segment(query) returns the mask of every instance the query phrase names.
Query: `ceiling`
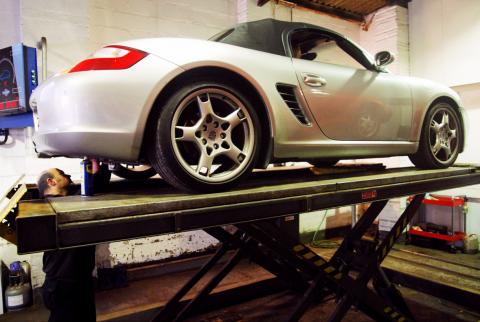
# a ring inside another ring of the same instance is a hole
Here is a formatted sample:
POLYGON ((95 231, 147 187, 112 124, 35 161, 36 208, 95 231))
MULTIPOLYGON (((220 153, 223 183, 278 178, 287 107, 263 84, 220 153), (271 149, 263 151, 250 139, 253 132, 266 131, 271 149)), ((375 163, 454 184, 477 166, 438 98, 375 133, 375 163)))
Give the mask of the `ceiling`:
MULTIPOLYGON (((369 14, 387 5, 398 5, 406 7, 409 0, 288 0, 283 3, 291 3, 297 6, 303 7, 330 14, 346 19, 354 20, 363 22, 365 17, 369 14)), ((270 0, 257 0, 258 6, 262 6, 270 0)))

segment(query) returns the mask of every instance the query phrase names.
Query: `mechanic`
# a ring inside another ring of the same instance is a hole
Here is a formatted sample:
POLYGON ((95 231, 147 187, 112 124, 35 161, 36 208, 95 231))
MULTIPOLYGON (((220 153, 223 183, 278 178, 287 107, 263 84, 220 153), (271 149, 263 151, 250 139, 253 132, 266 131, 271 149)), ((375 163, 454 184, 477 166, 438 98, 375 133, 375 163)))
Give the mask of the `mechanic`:
MULTIPOLYGON (((43 270, 46 275, 42 290, 42 294, 45 306, 50 310, 49 322, 83 322, 96 321, 94 282, 92 274, 95 266, 95 246, 87 246, 71 249, 46 251, 43 256, 43 270)), ((37 181, 40 197, 58 197, 76 194, 75 190, 76 186, 73 185, 69 175, 65 174, 61 169, 52 168, 43 172, 37 181)), ((103 187, 110 177, 105 168, 100 168, 97 162, 92 160, 94 176, 94 188, 103 187)))

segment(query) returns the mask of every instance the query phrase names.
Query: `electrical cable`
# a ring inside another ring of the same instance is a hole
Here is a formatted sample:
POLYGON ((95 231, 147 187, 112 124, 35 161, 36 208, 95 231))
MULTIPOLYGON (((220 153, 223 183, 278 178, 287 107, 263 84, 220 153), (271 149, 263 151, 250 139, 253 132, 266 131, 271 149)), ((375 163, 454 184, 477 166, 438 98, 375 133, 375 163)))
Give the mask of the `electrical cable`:
POLYGON ((339 246, 339 243, 335 241, 327 240, 316 240, 316 237, 321 227, 321 226, 325 220, 327 214, 327 210, 325 210, 322 218, 315 232, 311 242, 310 243, 311 246, 317 248, 335 248, 339 246))

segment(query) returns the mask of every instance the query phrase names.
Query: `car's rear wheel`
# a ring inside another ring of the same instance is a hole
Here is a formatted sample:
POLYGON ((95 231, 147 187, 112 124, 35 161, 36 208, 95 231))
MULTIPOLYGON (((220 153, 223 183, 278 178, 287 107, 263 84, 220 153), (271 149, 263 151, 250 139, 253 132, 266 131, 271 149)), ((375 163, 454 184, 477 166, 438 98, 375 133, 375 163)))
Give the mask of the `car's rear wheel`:
POLYGON ((183 190, 202 192, 211 192, 224 190, 230 188, 251 172, 259 153, 260 129, 258 117, 250 103, 243 94, 229 85, 212 81, 199 81, 179 89, 166 103, 161 109, 159 114, 154 141, 154 145, 150 151, 151 164, 160 175, 170 184, 183 190))
POLYGON ((156 171, 151 166, 147 165, 135 165, 121 164, 117 164, 113 173, 118 176, 125 179, 130 180, 146 180, 155 175, 156 175, 156 171))
POLYGON ((422 129, 418 151, 415 154, 410 156, 410 160, 418 167, 423 168, 446 168, 453 164, 457 158, 459 153, 464 134, 460 120, 456 110, 449 104, 445 102, 441 102, 432 106, 427 113, 422 129))

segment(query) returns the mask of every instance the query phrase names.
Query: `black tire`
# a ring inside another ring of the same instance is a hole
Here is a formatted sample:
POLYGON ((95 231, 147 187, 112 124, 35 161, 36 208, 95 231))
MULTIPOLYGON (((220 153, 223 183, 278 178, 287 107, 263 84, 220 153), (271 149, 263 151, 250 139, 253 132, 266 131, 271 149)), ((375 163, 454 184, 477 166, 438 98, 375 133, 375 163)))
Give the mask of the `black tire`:
POLYGON ((231 188, 248 175, 255 164, 259 154, 260 128, 259 118, 251 104, 242 93, 227 83, 210 80, 198 80, 179 89, 170 97, 160 109, 152 146, 149 151, 150 163, 159 174, 170 184, 182 190, 192 192, 212 192, 225 190, 231 188))
POLYGON ((119 177, 129 180, 141 181, 146 180, 156 175, 157 174, 155 170, 155 169, 150 166, 141 165, 141 166, 134 168, 130 168, 125 166, 121 164, 118 164, 116 170, 113 171, 113 174, 117 175, 119 177))
POLYGON ((432 106, 427 113, 422 127, 420 139, 419 148, 417 152, 409 157, 412 162, 416 167, 429 169, 432 168, 446 168, 452 165, 457 158, 464 139, 464 135, 462 125, 457 110, 447 102, 439 102, 432 106))
POLYGON ((329 160, 319 160, 308 162, 318 168, 320 168, 331 167, 335 165, 340 161, 337 159, 333 159, 329 160))

